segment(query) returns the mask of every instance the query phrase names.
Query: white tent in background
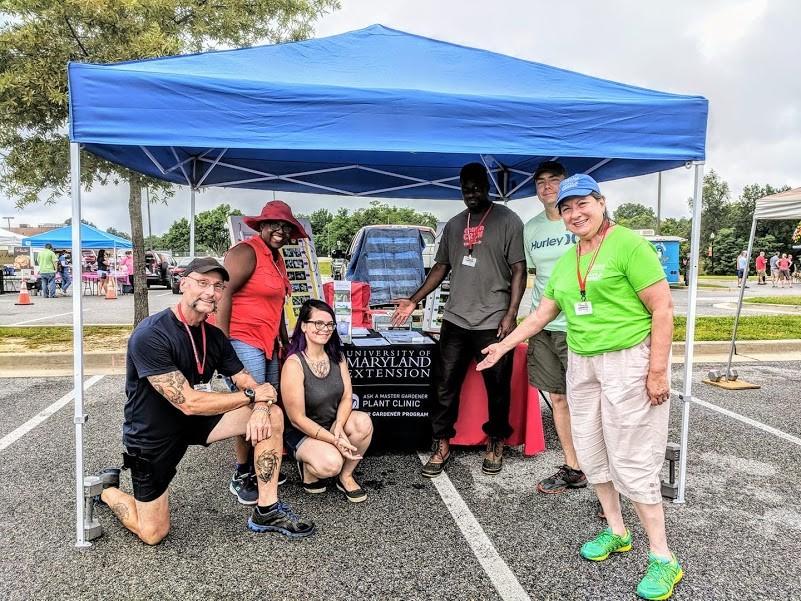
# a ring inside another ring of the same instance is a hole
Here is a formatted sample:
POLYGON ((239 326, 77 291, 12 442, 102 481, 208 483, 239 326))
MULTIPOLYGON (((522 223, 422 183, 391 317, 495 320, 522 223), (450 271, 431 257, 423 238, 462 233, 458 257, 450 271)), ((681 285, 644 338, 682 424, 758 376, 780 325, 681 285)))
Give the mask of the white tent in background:
POLYGON ((21 245, 21 241, 23 236, 2 228, 0 228, 0 248, 4 248, 9 251, 13 250, 13 247, 21 245))
MULTIPOLYGON (((764 197, 756 201, 747 250, 748 258, 748 264, 745 270, 747 275, 753 249, 757 220, 781 220, 796 219, 801 220, 801 187, 786 191, 764 197)), ((729 378, 731 374, 731 367, 735 346, 738 324, 743 302, 744 292, 744 287, 740 287, 739 295, 725 376, 729 378)))

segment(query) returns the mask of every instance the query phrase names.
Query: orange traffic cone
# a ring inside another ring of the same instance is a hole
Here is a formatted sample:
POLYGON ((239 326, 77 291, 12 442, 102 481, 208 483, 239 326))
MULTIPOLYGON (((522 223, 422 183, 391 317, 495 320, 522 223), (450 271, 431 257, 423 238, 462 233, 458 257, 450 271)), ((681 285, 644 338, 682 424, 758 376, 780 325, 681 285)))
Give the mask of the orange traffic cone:
POLYGON ((116 284, 116 279, 110 276, 107 281, 105 300, 115 300, 118 298, 116 284))
POLYGON ((26 280, 22 280, 20 283, 20 288, 19 293, 18 300, 14 305, 31 305, 35 304, 31 301, 30 293, 29 293, 26 280))

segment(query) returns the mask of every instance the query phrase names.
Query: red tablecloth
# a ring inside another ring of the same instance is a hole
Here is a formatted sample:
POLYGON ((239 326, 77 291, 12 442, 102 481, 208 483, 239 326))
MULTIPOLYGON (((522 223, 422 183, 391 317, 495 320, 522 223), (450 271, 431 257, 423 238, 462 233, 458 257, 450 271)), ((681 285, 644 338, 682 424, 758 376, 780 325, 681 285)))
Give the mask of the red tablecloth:
MULTIPOLYGON (((526 360, 527 344, 521 344, 514 351, 511 387, 510 422, 514 431, 507 440, 507 444, 513 446, 523 445, 523 454, 529 456, 545 451, 545 445, 540 406, 539 391, 528 384, 526 360)), ((472 362, 462 387, 459 414, 456 424, 456 436, 450 440, 451 444, 471 446, 485 444, 487 438, 481 427, 488 420, 487 396, 482 376, 475 368, 472 362)))

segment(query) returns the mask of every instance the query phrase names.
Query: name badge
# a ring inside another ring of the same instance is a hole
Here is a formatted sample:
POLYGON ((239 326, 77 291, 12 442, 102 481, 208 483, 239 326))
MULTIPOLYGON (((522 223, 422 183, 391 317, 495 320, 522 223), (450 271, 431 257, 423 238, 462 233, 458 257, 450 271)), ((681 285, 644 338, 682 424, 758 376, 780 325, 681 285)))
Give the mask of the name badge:
POLYGON ((467 255, 463 257, 462 261, 462 265, 470 267, 475 267, 477 261, 476 258, 471 255, 467 255))
POLYGON ((212 392, 211 384, 212 383, 209 382, 205 383, 200 383, 193 386, 194 389, 198 391, 205 392, 212 392))
POLYGON ((592 303, 589 301, 576 302, 574 306, 575 313, 577 316, 586 315, 591 315, 593 312, 592 307, 592 303))

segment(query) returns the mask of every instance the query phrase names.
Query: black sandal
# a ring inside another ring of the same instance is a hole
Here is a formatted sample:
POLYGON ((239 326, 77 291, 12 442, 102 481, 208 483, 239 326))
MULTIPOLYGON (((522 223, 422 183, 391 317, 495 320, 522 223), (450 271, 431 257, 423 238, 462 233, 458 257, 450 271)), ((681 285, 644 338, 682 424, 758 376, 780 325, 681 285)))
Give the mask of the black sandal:
POLYGON ((311 494, 320 494, 326 492, 327 489, 326 480, 317 480, 310 483, 305 483, 304 474, 303 462, 299 460, 296 460, 298 471, 300 476, 301 484, 305 492, 311 494))
POLYGON ((368 496, 367 492, 359 486, 357 489, 350 491, 346 490, 344 486, 340 480, 337 476, 336 483, 336 488, 340 491, 344 493, 348 501, 354 503, 359 503, 367 500, 368 496))

